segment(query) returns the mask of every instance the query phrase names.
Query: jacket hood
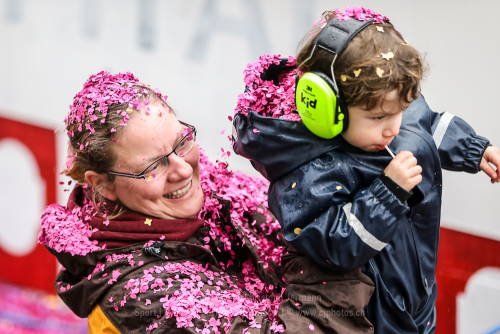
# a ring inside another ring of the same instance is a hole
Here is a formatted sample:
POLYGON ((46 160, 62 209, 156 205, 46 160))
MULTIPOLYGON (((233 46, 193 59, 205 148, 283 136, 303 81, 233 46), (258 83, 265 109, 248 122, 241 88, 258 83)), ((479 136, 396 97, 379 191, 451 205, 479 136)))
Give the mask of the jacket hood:
POLYGON ((235 153, 249 159, 256 170, 268 180, 272 182, 300 166, 328 151, 343 146, 351 147, 354 151, 360 150, 348 144, 340 135, 329 140, 313 135, 301 121, 295 105, 295 81, 296 71, 293 57, 285 58, 279 58, 279 56, 269 55, 261 56, 257 62, 250 64, 244 72, 246 85, 245 92, 238 97, 238 103, 233 123, 233 148, 235 153))
POLYGON ((349 144, 340 136, 328 140, 317 136, 308 130, 304 124, 292 121, 262 116, 252 111, 239 113, 235 116, 233 124, 233 148, 236 153, 250 160, 255 169, 268 180, 272 182, 300 166, 329 151, 349 144))

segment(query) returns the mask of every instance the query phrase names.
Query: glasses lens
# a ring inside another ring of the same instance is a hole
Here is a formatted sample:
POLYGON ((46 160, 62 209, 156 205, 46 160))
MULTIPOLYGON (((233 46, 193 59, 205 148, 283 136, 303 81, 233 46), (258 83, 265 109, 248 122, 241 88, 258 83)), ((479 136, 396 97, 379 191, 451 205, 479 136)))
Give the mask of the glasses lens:
POLYGON ((175 150, 176 154, 180 157, 184 157, 190 150, 194 145, 196 141, 196 136, 195 132, 191 129, 188 131, 192 131, 180 141, 175 150))
POLYGON ((156 162, 147 169, 144 173, 144 174, 146 181, 150 181, 154 180, 164 173, 168 166, 168 160, 167 158, 163 158, 156 162))

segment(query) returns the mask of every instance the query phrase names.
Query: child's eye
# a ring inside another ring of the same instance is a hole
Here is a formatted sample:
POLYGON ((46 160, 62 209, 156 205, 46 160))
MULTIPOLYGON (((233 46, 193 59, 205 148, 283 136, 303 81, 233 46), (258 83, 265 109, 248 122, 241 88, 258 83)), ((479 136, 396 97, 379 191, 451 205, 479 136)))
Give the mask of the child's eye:
POLYGON ((378 120, 381 120, 387 116, 379 116, 381 117, 376 117, 372 119, 378 120))

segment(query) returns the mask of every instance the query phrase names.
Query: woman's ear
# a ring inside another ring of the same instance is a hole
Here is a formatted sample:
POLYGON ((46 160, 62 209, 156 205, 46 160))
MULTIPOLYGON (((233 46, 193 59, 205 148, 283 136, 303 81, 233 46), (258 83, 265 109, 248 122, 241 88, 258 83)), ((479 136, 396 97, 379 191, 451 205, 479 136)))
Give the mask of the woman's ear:
POLYGON ((107 183, 107 174, 99 174, 93 171, 86 171, 85 174, 85 178, 87 182, 92 188, 97 189, 100 194, 107 199, 112 201, 116 201, 117 197, 114 184, 107 184, 106 186, 98 188, 100 187, 98 186, 104 183, 107 183))

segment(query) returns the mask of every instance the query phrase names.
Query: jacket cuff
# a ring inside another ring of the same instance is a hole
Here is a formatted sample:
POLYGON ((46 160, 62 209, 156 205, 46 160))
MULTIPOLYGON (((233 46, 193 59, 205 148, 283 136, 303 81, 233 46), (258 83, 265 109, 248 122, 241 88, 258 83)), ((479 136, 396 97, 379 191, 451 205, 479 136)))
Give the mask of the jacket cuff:
POLYGON ((485 150, 490 144, 489 140, 481 136, 475 135, 470 142, 466 152, 464 162, 464 166, 463 171, 470 173, 477 173, 481 170, 479 167, 485 150))
POLYGON ((389 177, 383 173, 379 176, 382 182, 398 199, 401 203, 405 203, 413 194, 410 190, 410 193, 401 187, 394 181, 389 177))
POLYGON ((409 211, 409 207, 406 202, 401 202, 394 194, 394 193, 387 188, 380 178, 376 178, 371 185, 369 189, 377 200, 383 205, 385 206, 388 211, 392 213, 393 216, 398 217, 405 214, 409 211))

